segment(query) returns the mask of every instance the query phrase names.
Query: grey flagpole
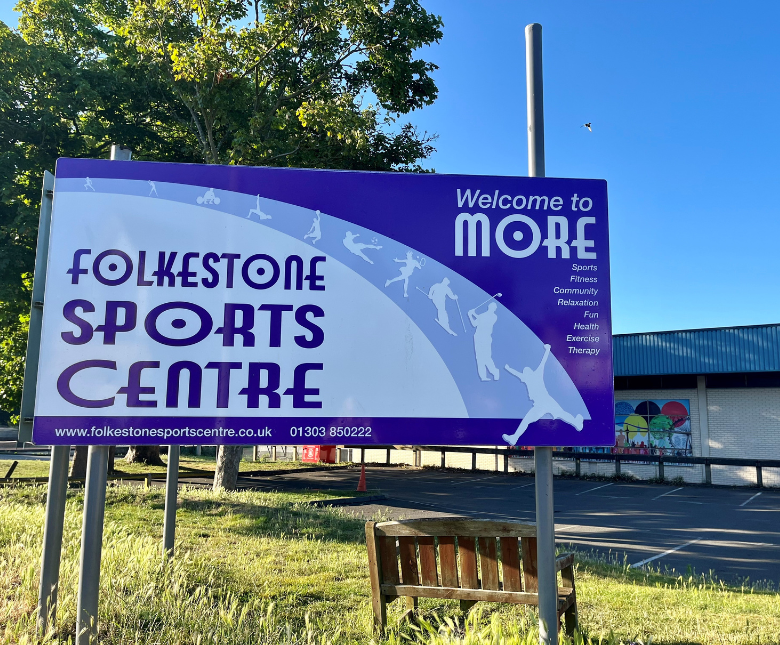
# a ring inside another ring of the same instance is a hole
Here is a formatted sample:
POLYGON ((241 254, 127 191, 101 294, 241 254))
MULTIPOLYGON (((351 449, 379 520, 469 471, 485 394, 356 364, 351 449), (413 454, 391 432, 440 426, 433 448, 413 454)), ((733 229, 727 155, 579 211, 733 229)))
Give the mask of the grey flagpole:
MULTIPOLYGON (((558 640, 557 575, 555 568, 555 542, 552 447, 536 447, 534 451, 538 574, 539 614, 540 621, 539 640, 542 645, 557 645, 558 640)), ((528 134, 528 168, 530 177, 545 177, 542 58, 542 25, 535 23, 525 26, 526 48, 527 106, 528 134)))

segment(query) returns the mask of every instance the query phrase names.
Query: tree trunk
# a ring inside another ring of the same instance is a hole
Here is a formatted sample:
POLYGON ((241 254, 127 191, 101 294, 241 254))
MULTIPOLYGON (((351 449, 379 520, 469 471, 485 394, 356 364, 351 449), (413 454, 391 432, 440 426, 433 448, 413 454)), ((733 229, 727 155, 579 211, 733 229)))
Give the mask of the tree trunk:
POLYGON ((75 447, 75 452, 70 471, 69 476, 77 478, 86 478, 88 454, 88 446, 84 445, 80 445, 75 447))
POLYGON ((146 465, 165 466, 165 464, 160 457, 160 445, 154 446, 130 446, 130 447, 125 458, 126 463, 142 463, 146 465))
POLYGON ((240 463, 243 451, 243 446, 223 446, 218 447, 216 468, 213 485, 213 490, 216 491, 223 489, 228 490, 235 490, 237 486, 237 481, 240 463))

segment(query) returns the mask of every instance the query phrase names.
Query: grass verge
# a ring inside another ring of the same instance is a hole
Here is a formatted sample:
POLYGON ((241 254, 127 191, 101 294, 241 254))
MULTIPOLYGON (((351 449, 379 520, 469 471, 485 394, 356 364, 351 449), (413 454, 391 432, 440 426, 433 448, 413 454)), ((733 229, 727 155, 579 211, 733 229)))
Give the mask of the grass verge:
MULTIPOLYGON (((363 524, 346 509, 312 508, 306 502, 328 496, 322 493, 269 493, 253 491, 216 494, 208 490, 183 489, 179 498, 176 557, 169 564, 162 561, 160 550, 163 513, 163 491, 126 486, 111 486, 108 491, 102 568, 100 618, 101 643, 176 644, 194 643, 277 644, 369 643, 373 641, 363 524)), ((780 632, 780 598, 775 594, 746 588, 735 589, 699 578, 675 578, 600 562, 582 561, 577 570, 577 586, 581 624, 586 636, 595 640, 613 633, 617 642, 725 644, 777 643, 780 632)), ((0 488, 0 643, 33 643, 45 493, 44 487, 0 488)), ((397 623, 404 608, 397 602, 389 606, 391 630, 382 643, 502 643, 506 645, 535 642, 535 612, 531 609, 488 604, 466 624, 456 602, 422 600, 417 624, 397 623)), ((69 491, 61 574, 59 622, 48 640, 73 638, 83 492, 69 491)))

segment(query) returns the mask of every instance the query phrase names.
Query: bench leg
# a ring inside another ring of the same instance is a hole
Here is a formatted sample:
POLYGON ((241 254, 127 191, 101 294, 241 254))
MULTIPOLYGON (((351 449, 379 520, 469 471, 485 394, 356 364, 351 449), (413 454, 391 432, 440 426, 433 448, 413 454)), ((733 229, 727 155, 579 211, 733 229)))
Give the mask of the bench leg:
POLYGON ((574 576, 574 567, 572 565, 562 569, 561 574, 563 585, 572 589, 574 594, 574 601, 570 607, 565 610, 564 615, 564 628, 567 634, 571 636, 578 627, 578 622, 574 576))
POLYGON ((477 602, 478 601, 464 600, 460 600, 460 608, 463 613, 467 613, 477 602))
POLYGON ((564 612, 564 628, 567 635, 573 636, 574 632, 578 627, 578 618, 577 614, 576 597, 575 602, 564 612))
POLYGON ((383 634, 386 628, 387 622, 386 599, 385 595, 381 595, 373 602, 374 618, 374 631, 379 634, 383 634))
POLYGON ((401 618, 401 621, 406 620, 410 620, 413 618, 415 610, 418 608, 418 597, 403 597, 407 608, 401 618))

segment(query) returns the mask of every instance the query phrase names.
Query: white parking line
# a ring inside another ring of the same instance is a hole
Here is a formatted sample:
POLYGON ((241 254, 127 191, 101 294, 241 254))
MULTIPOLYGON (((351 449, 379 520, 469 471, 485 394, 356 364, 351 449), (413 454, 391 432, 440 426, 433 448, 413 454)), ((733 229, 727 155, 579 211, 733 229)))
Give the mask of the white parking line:
POLYGON ((672 553, 680 550, 703 539, 701 538, 697 538, 679 546, 668 550, 655 556, 646 559, 632 565, 630 564, 631 568, 637 568, 642 566, 648 563, 661 558, 672 553))
POLYGON ((742 507, 746 506, 748 503, 754 499, 762 494, 761 492, 758 492, 745 501, 741 504, 738 506, 742 507))
POLYGON ((677 491, 682 490, 683 487, 679 487, 675 489, 674 489, 663 494, 657 496, 653 498, 652 498, 651 502, 665 496, 669 495, 677 491))
POLYGON ((577 496, 584 494, 613 485, 615 483, 609 483, 599 486, 578 493, 574 495, 577 496))

